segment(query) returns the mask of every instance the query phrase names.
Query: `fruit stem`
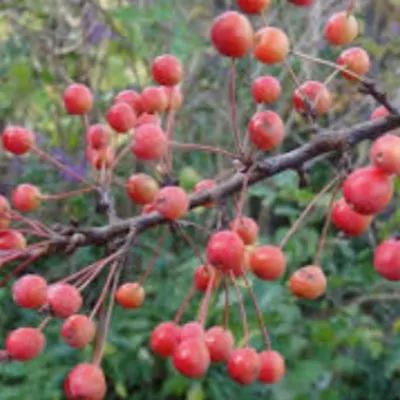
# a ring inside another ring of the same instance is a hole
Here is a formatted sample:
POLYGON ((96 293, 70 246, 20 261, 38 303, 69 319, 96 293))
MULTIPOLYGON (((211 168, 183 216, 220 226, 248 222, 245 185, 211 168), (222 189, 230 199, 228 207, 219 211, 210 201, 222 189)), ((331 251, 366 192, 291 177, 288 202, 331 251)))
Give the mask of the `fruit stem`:
POLYGON ((160 253, 162 249, 163 244, 167 236, 168 232, 168 230, 164 230, 164 231, 156 247, 154 255, 140 279, 139 282, 140 285, 143 286, 146 280, 150 274, 160 255, 160 253))
POLYGON ((249 168, 244 177, 242 187, 240 194, 239 200, 236 206, 236 219, 240 218, 242 216, 242 212, 244 207, 244 203, 245 203, 248 186, 250 175, 252 171, 252 168, 249 168))
POLYGON ((190 301, 197 291, 196 287, 193 284, 190 289, 188 291, 183 301, 174 318, 174 323, 179 324, 179 322, 182 316, 190 301))
POLYGON ((345 72, 349 75, 355 78, 361 82, 366 84, 365 78, 354 72, 350 70, 345 66, 339 65, 333 62, 323 59, 305 54, 298 51, 292 49, 291 52, 294 55, 300 58, 323 65, 339 70, 341 72, 345 72))
POLYGON ((42 199, 47 200, 59 200, 78 195, 90 192, 96 189, 97 188, 91 187, 89 188, 85 188, 68 192, 59 193, 55 194, 47 194, 42 196, 42 199))
POLYGON ((188 143, 170 142, 170 146, 184 149, 192 151, 193 150, 202 150, 218 154, 223 155, 231 159, 235 160, 239 157, 238 156, 228 151, 215 147, 209 145, 205 145, 192 143, 188 143))
POLYGON ((349 0, 349 2, 346 12, 347 17, 349 17, 352 13, 354 11, 355 7, 356 0, 349 0))
POLYGON ((48 322, 53 318, 49 315, 45 317, 41 322, 37 328, 37 330, 42 331, 43 331, 46 326, 48 323, 48 322))
POLYGON ((244 345, 246 348, 249 344, 249 333, 247 319, 246 312, 242 296, 235 277, 233 272, 231 270, 230 273, 230 278, 233 284, 236 296, 239 303, 241 317, 242 321, 243 329, 243 333, 244 337, 243 338, 244 345))
POLYGON ((209 302, 211 297, 212 291, 214 285, 215 275, 216 275, 214 270, 211 270, 211 274, 208 282, 206 292, 203 298, 203 300, 201 304, 200 311, 198 318, 199 324, 200 322, 203 326, 205 323, 207 318, 208 308, 209 302))
POLYGON ((98 299, 98 300, 93 308, 89 318, 93 320, 101 305, 104 301, 106 295, 111 283, 112 278, 115 277, 115 272, 119 264, 118 261, 114 261, 114 262, 111 267, 105 283, 101 293, 98 299))
POLYGON ((340 190, 341 186, 341 181, 339 181, 336 185, 332 193, 329 205, 329 210, 325 220, 324 226, 321 235, 314 258, 314 265, 319 265, 320 259, 321 254, 325 244, 329 227, 330 226, 333 207, 336 197, 340 190))
POLYGON ((40 233, 47 236, 45 237, 49 237, 49 233, 52 233, 50 229, 43 224, 37 221, 32 220, 15 211, 16 210, 10 210, 9 212, 12 219, 23 222, 24 223, 39 233, 40 233))
POLYGON ((248 279, 245 273, 242 276, 251 299, 253 303, 258 321, 263 337, 267 350, 271 350, 271 343, 269 335, 266 327, 263 321, 263 317, 254 292, 248 279))
MULTIPOLYGON (((101 341, 100 341, 98 350, 95 355, 93 359, 93 364, 99 366, 100 363, 103 356, 106 342, 111 322, 111 318, 114 305, 115 301, 115 293, 118 285, 121 269, 121 267, 116 270, 116 272, 114 276, 114 280, 110 295, 110 299, 102 333, 101 341)), ((115 265, 119 265, 116 261, 115 265)), ((104 300, 103 302, 99 304, 104 304, 104 300)))
POLYGON ((176 226, 180 234, 187 243, 190 246, 194 253, 197 258, 202 265, 207 265, 207 268, 210 270, 201 253, 191 237, 183 230, 179 224, 175 224, 174 226, 176 226))
POLYGON ((224 306, 223 323, 224 329, 228 329, 229 327, 229 281, 227 276, 225 276, 224 279, 224 298, 225 296, 224 306))
POLYGON ((331 189, 331 188, 340 178, 336 176, 317 194, 314 197, 308 204, 307 206, 293 224, 292 226, 281 241, 279 247, 282 249, 287 243, 292 236, 298 229, 301 224, 305 218, 311 211, 319 200, 325 193, 331 189))
POLYGON ((229 98, 231 114, 231 120, 232 124, 233 136, 235 144, 235 148, 240 157, 243 157, 242 150, 240 140, 240 133, 237 118, 237 114, 235 94, 236 89, 235 88, 235 83, 236 67, 235 60, 232 58, 229 73, 229 98))
POLYGON ((96 188, 93 184, 88 181, 83 177, 75 172, 74 170, 63 164, 48 154, 44 152, 38 148, 32 145, 31 149, 41 157, 45 160, 57 167, 59 169, 73 176, 78 180, 86 184, 94 189, 96 189, 96 188))

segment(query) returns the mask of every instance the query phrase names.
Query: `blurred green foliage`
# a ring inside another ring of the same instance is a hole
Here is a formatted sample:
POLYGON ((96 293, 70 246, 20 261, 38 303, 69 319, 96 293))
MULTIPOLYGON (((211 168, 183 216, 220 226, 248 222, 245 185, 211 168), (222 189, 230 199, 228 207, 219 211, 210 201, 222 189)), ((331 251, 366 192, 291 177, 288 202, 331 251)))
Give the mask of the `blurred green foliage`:
MULTIPOLYGON (((377 221, 368 235, 349 241, 331 228, 321 263, 329 278, 329 289, 325 298, 313 302, 299 301, 290 296, 285 283, 290 272, 312 261, 329 203, 329 195, 322 198, 312 215, 287 246, 289 269, 281 283, 252 282, 274 347, 286 357, 288 370, 285 379, 273 387, 254 385, 248 388, 241 387, 227 379, 224 366, 214 366, 203 380, 189 380, 177 375, 170 363, 153 356, 148 347, 149 332, 157 323, 172 318, 191 284, 193 270, 199 263, 181 237, 169 236, 147 285, 145 307, 135 311, 115 310, 103 365, 110 388, 106 399, 175 400, 247 400, 259 398, 277 400, 395 400, 400 398, 400 301, 380 302, 379 295, 398 290, 398 285, 385 283, 373 272, 371 260, 374 243, 386 237, 400 225, 400 209, 377 221)), ((116 92, 129 87, 141 88, 151 83, 148 66, 152 58, 163 52, 173 52, 186 64, 188 77, 184 84, 185 106, 179 113, 176 128, 177 141, 208 143, 231 149, 227 95, 227 61, 215 56, 206 35, 211 18, 225 6, 223 1, 188 2, 184 0, 157 2, 104 1, 100 11, 95 2, 6 0, 0 6, 0 125, 19 123, 34 128, 42 137, 42 147, 50 151, 57 148, 74 168, 83 160, 82 129, 80 121, 66 116, 62 108, 61 93, 70 80, 86 82, 94 89, 97 103, 92 120, 98 120, 116 92)), ((53 321, 46 330, 48 339, 46 352, 37 361, 0 365, 0 400, 57 400, 63 398, 62 383, 65 375, 77 362, 91 359, 92 348, 79 351, 68 348, 59 338, 60 321, 53 321)), ((250 189, 247 213, 259 221, 262 232, 260 243, 278 243, 304 208, 326 181, 332 170, 330 160, 324 160, 312 167, 310 187, 298 189, 298 176, 292 172, 283 173, 250 189)), ((277 67, 267 69, 247 60, 238 63, 238 100, 242 128, 254 110, 249 91, 250 78, 262 73, 271 73, 280 77, 286 88, 284 97, 276 108, 287 118, 288 138, 280 152, 306 142, 309 135, 307 127, 289 108, 291 80, 277 67)), ((77 188, 35 157, 28 156, 19 161, 2 154, 0 158, 2 175, 1 188, 6 194, 17 182, 30 181, 53 193, 77 188)), ((95 198, 91 195, 46 205, 36 217, 48 223, 65 222, 72 217, 84 225, 106 224, 105 218, 95 213, 95 198)), ((200 177, 207 178, 228 165, 218 157, 201 152, 179 153, 175 161, 176 174, 190 191, 200 177)), ((68 259, 56 254, 31 266, 26 270, 42 273, 54 281, 100 258, 103 250, 83 248, 68 259)), ((336 110, 321 123, 338 127, 367 118, 371 107, 341 82, 337 85, 336 110), (354 105, 355 113, 347 110, 354 105)), ((390 68, 394 52, 398 50, 398 37, 382 46, 379 37, 369 36, 359 39, 377 61, 386 56, 386 64, 379 62, 379 75, 388 88, 399 86, 399 79, 390 68)), ((14 327, 41 323, 36 313, 17 309, 13 304, 8 287, 0 289, 0 338, 14 327)), ((123 279, 136 279, 149 262, 162 228, 144 233, 124 272, 123 279)), ((291 34, 301 42, 301 33, 307 25, 307 11, 289 8, 283 0, 276 4, 277 9, 284 12, 291 34)), ((260 349, 263 345, 252 303, 246 298, 252 345, 260 349)), ((224 300, 222 293, 214 297, 209 314, 209 325, 221 323, 224 300)), ((231 292, 230 326, 239 342, 242 334, 238 306, 231 292)), ((293 67, 302 78, 326 76, 325 70, 293 61, 293 67)), ((117 210, 122 217, 138 212, 128 201, 123 190, 116 191, 117 210)), ((85 292, 88 309, 96 300, 105 277, 101 277, 85 292)), ((146 170, 146 166, 127 161, 118 167, 119 176, 126 177, 135 170, 146 170)), ((200 298, 197 294, 184 316, 185 322, 197 315, 200 298)), ((192 220, 202 224, 213 211, 201 210, 193 213, 192 220)), ((332 1, 317 15, 320 26, 325 16, 341 2, 332 1)), ((205 235, 187 227, 199 246, 206 243, 205 235)), ((361 145, 355 162, 365 162, 366 150, 361 145)), ((333 59, 336 53, 322 47, 321 54, 333 59)), ((6 267, 0 273, 3 277, 8 271, 6 267)))

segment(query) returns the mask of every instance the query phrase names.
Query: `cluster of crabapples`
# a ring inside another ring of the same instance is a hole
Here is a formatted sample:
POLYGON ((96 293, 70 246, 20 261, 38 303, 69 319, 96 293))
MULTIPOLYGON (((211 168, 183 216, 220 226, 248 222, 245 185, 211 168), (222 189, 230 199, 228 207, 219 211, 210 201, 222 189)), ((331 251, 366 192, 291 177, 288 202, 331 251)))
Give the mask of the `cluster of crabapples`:
MULTIPOLYGON (((87 115, 92 110, 94 99, 90 88, 78 83, 71 84, 64 92, 63 100, 67 114, 82 117, 86 131, 86 157, 95 170, 111 173, 123 151, 116 156, 116 147, 121 143, 139 160, 169 167, 171 153, 173 128, 169 118, 184 104, 180 84, 184 75, 183 67, 175 55, 165 54, 156 58, 151 65, 152 76, 157 85, 147 87, 140 92, 127 89, 117 94, 105 115, 106 122, 89 125, 87 115), (166 129, 162 128, 165 115, 166 129)), ((271 349, 267 339, 266 349, 259 353, 247 343, 242 347, 235 347, 234 337, 227 326, 213 326, 206 329, 204 312, 198 320, 179 325, 178 321, 163 322, 153 330, 150 340, 151 349, 162 358, 171 357, 174 366, 183 375, 193 378, 204 376, 211 362, 226 362, 229 377, 241 384, 249 384, 257 380, 269 384, 279 382, 285 374, 285 361, 280 353, 271 349)), ((281 279, 286 272, 286 258, 281 246, 258 244, 259 227, 254 220, 239 213, 228 225, 210 235, 206 250, 206 262, 194 271, 193 286, 206 297, 216 290, 222 279, 247 279, 248 273, 265 282, 281 279)), ((374 141, 370 153, 371 165, 351 172, 342 183, 343 197, 332 206, 331 215, 333 224, 349 236, 358 236, 366 231, 375 215, 388 205, 393 195, 393 176, 400 174, 400 137, 390 133, 374 141)), ((237 0, 237 5, 243 13, 235 11, 224 12, 213 21, 210 34, 212 44, 219 54, 234 61, 252 53, 255 59, 267 66, 285 62, 291 51, 289 38, 282 29, 270 25, 255 31, 246 14, 261 14, 270 7, 271 0, 237 0)), ((62 280, 51 284, 39 275, 27 274, 15 281, 12 287, 13 299, 18 306, 47 313, 50 317, 64 319, 60 334, 69 347, 82 348, 92 342, 96 332, 93 312, 88 316, 81 312, 83 305, 81 288, 62 280)), ((148 173, 137 173, 126 180, 126 191, 130 200, 141 208, 141 214, 156 212, 171 221, 180 220, 190 209, 190 195, 178 185, 163 185, 148 173)), ((284 140, 284 122, 275 111, 261 109, 278 101, 282 90, 280 83, 273 75, 256 77, 251 86, 251 93, 259 108, 249 121, 247 133, 254 150, 272 150, 284 140)), ((12 220, 27 221, 21 213, 34 212, 42 202, 52 198, 33 185, 24 182, 13 189, 11 203, 0 195, 0 251, 22 251, 27 248, 27 241, 21 231, 10 227, 12 220)), ((69 373, 65 381, 65 392, 68 399, 103 399, 106 392, 106 381, 98 362, 80 364, 69 373)), ((0 353, 1 359, 28 361, 39 355, 46 344, 42 325, 37 328, 22 327, 10 332, 0 353)), ((301 114, 317 117, 330 110, 332 96, 326 84, 318 81, 307 81, 295 88, 292 105, 301 114)), ((307 265, 290 275, 288 285, 293 295, 305 299, 317 299, 325 293, 327 280, 320 265, 307 265)), ((333 15, 326 23, 324 34, 328 42, 335 46, 347 46, 357 37, 359 28, 357 21, 349 9, 333 15)), ((376 248, 374 260, 375 270, 388 280, 400 280, 400 240, 390 238, 376 248)), ((368 55, 361 47, 349 47, 338 57, 335 71, 349 81, 359 81, 369 71, 370 63, 368 55)), ((3 149, 19 157, 31 151, 44 156, 36 144, 34 132, 19 126, 7 126, 2 133, 3 149)), ((145 300, 145 290, 142 281, 122 283, 115 292, 115 300, 122 308, 133 309, 140 307, 145 300)), ((214 179, 206 179, 197 183, 194 189, 195 195, 218 186, 214 179)), ((288 0, 294 6, 310 6, 314 0, 288 0)), ((386 108, 380 107, 372 114, 374 119, 388 115, 386 108)), ((216 204, 211 201, 203 207, 212 209, 216 204)))

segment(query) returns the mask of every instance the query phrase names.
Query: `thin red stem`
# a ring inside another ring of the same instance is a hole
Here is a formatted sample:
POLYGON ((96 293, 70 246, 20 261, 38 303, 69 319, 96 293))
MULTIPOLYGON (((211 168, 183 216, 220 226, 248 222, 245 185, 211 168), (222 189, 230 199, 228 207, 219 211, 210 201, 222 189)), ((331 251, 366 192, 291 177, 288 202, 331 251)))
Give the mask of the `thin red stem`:
POLYGON ((224 279, 224 298, 225 296, 224 306, 223 325, 225 329, 228 329, 229 327, 229 281, 227 276, 225 276, 224 279))
POLYGON ((230 271, 230 278, 233 284, 235 292, 239 305, 242 322, 243 328, 243 332, 244 338, 243 336, 244 345, 247 346, 249 345, 249 333, 247 319, 246 312, 242 296, 235 277, 232 271, 230 271))
POLYGON ((206 291, 201 304, 198 320, 202 325, 204 325, 207 319, 208 309, 209 302, 211 297, 213 286, 214 286, 215 276, 216 275, 214 270, 211 270, 211 274, 207 285, 206 291))
POLYGON ((188 291, 183 301, 174 318, 174 322, 177 324, 178 324, 183 314, 191 300, 195 294, 197 290, 195 286, 193 284, 188 291))
POLYGON ((59 200, 78 195, 94 191, 97 188, 93 187, 89 188, 85 188, 73 191, 55 194, 46 194, 41 197, 45 200, 59 200))
POLYGON ((228 151, 210 145, 206 145, 193 143, 189 143, 171 142, 169 146, 174 147, 185 149, 189 151, 197 150, 206 151, 222 155, 234 160, 238 159, 238 156, 228 151))
POLYGON ((256 312, 257 320, 258 318, 258 323, 260 327, 267 350, 271 350, 271 343, 269 335, 265 325, 263 321, 262 313, 259 307, 255 294, 247 277, 246 274, 243 274, 243 279, 245 283, 247 289, 254 306, 256 312))

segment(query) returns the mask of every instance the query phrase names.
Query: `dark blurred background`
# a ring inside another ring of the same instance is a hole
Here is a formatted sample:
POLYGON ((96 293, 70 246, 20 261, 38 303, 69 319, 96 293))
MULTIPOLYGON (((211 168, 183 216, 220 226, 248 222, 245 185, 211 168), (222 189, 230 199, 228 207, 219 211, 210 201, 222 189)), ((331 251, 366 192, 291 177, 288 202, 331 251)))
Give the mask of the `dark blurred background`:
MULTIPOLYGON (((348 241, 331 228, 321 264, 329 277, 329 291, 323 299, 312 302, 296 301, 285 286, 287 275, 278 283, 253 283, 275 348, 286 356, 288 372, 284 380, 271 388, 257 384, 245 389, 228 380, 223 366, 213 366, 204 380, 188 380, 178 375, 169 363, 154 357, 148 347, 149 333, 156 324, 173 316, 191 283, 193 270, 199 263, 182 238, 170 236, 146 286, 147 298, 144 307, 135 311, 115 310, 103 365, 110 386, 107 399, 174 400, 249 400, 253 399, 288 400, 400 400, 400 303, 399 285, 386 283, 373 272, 371 260, 374 245, 400 226, 400 210, 395 207, 399 203, 400 184, 397 180, 397 196, 393 204, 364 237, 348 241)), ((232 149, 227 91, 228 61, 219 57, 210 45, 208 34, 211 21, 219 12, 235 7, 234 0, 2 0, 0 7, 0 128, 9 123, 20 124, 35 130, 41 147, 82 174, 91 174, 84 158, 83 131, 80 119, 67 117, 62 104, 62 91, 72 81, 87 83, 94 91, 97 105, 91 116, 92 121, 102 121, 104 113, 115 93, 126 88, 140 89, 151 83, 148 66, 154 57, 165 52, 173 52, 185 65, 184 106, 177 114, 176 133, 178 141, 206 143, 232 149)), ((246 212, 260 223, 262 232, 261 243, 278 243, 316 191, 326 183, 336 159, 326 158, 312 166, 310 187, 298 189, 298 175, 289 171, 250 189, 246 212)), ((77 352, 64 345, 59 336, 60 322, 49 325, 47 351, 38 359, 25 364, 15 363, 0 366, 0 400, 57 400, 63 398, 62 383, 66 372, 80 361, 90 360, 92 348, 77 352)), ((400 102, 400 4, 397 0, 357 1, 356 13, 363 31, 356 43, 368 51, 373 61, 372 75, 398 106, 400 102)), ((347 0, 317 0, 313 7, 304 9, 291 6, 286 0, 274 0, 267 20, 286 29, 296 50, 335 61, 341 49, 328 47, 322 36, 324 23, 331 14, 346 7, 347 0)), ((310 136, 308 126, 291 108, 292 81, 282 66, 266 67, 247 58, 238 63, 237 81, 239 117, 242 129, 256 108, 249 94, 251 79, 261 74, 272 74, 279 77, 286 91, 274 108, 285 118, 287 139, 278 152, 289 150, 306 142, 310 136)), ((71 190, 77 186, 71 176, 58 172, 31 155, 16 159, 2 152, 0 156, 0 192, 8 196, 14 184, 26 181, 33 182, 49 193, 71 190)), ((320 121, 321 125, 338 128, 367 120, 376 104, 357 92, 357 88, 338 78, 329 85, 335 95, 335 102, 329 114, 320 121)), ((312 261, 330 199, 327 195, 288 245, 288 273, 312 261)), ((35 217, 48 223, 67 222, 71 216, 84 225, 99 225, 107 223, 103 216, 95 213, 95 200, 91 195, 45 205, 35 217)), ((200 152, 184 153, 176 150, 175 172, 189 191, 199 179, 211 177, 228 166, 223 159, 200 152)), ((98 259, 103 249, 83 248, 68 259, 55 255, 34 264, 28 270, 42 273, 53 281, 98 259)), ((40 320, 36 313, 17 309, 13 304, 8 287, 0 290, 0 345, 8 331, 19 326, 37 324, 40 320)), ((150 259, 160 231, 156 229, 143 235, 124 273, 124 279, 135 279, 150 259)), ((300 80, 313 79, 324 80, 332 70, 291 57, 292 66, 300 80)), ((262 349, 262 341, 250 300, 246 298, 253 346, 262 349)), ((119 188, 116 192, 117 210, 122 217, 138 212, 119 188)), ((223 294, 213 299, 209 317, 209 325, 221 323, 223 294)), ((122 179, 134 171, 151 169, 128 158, 117 169, 122 179)), ((241 335, 239 312, 232 295, 231 326, 238 340, 241 335)), ((86 299, 89 306, 97 298, 103 282, 102 276, 88 290, 86 299)), ((353 158, 354 165, 365 163, 368 157, 368 144, 361 144, 353 158)), ((201 296, 197 296, 183 319, 188 320, 196 315, 201 296)), ((205 210, 193 213, 193 221, 203 222, 210 214, 205 210)), ((207 242, 204 235, 188 230, 199 245, 207 242)), ((255 27, 261 27, 260 18, 252 18, 255 27)), ((1 277, 10 270, 0 270, 1 277)))

